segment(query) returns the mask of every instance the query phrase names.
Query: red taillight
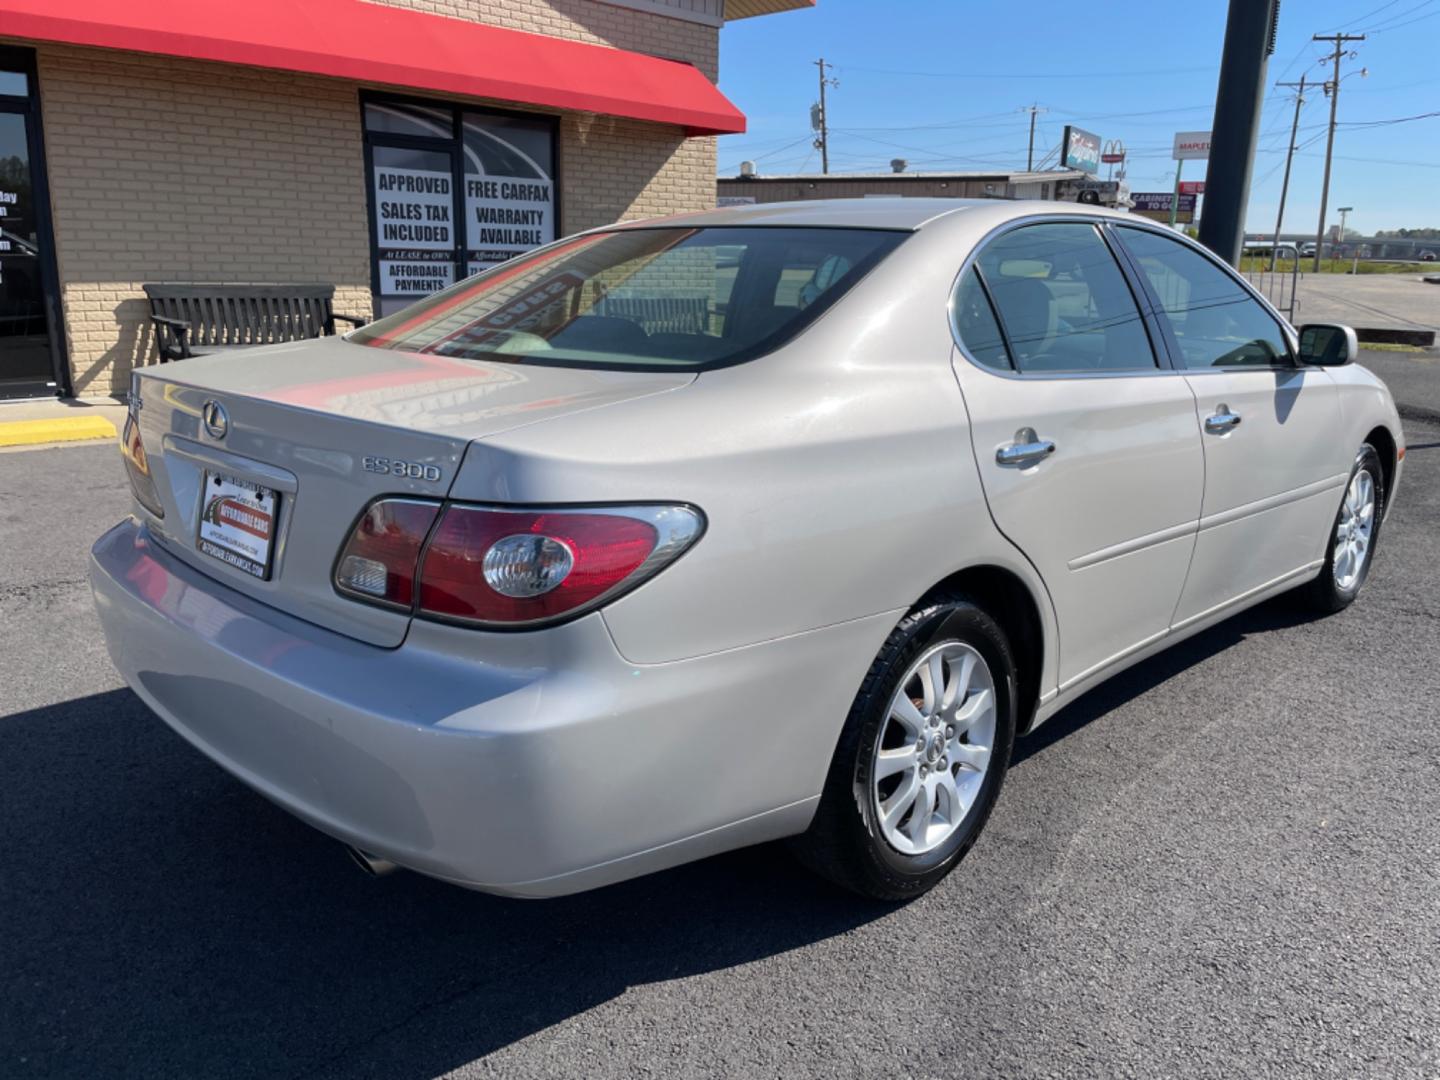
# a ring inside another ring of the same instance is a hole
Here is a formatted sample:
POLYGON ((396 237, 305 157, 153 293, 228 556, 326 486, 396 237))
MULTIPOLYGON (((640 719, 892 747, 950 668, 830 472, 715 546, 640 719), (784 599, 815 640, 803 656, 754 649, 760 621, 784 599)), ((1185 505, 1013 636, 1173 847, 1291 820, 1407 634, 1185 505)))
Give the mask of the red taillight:
POLYGON ((407 610, 411 608, 414 600, 416 569, 425 539, 440 509, 439 503, 396 498, 371 503, 358 521, 336 563, 335 584, 338 590, 355 598, 407 610))
POLYGON ((702 533, 705 521, 697 509, 678 505, 650 505, 585 509, 517 510, 456 504, 440 504, 398 499, 377 500, 363 515, 336 564, 336 589, 353 598, 411 609, 419 616, 496 627, 536 626, 589 611, 647 580, 687 549, 702 533))
POLYGON ((141 435, 140 426, 135 415, 132 411, 127 417, 121 439, 121 448, 133 493, 141 504, 158 518, 164 518, 164 511, 159 499, 141 435))
POLYGON ((448 507, 424 558, 419 612, 477 622, 511 624, 545 620, 579 609, 612 590, 643 565, 657 547, 658 531, 649 521, 623 515, 591 512, 520 512, 452 505, 448 507))

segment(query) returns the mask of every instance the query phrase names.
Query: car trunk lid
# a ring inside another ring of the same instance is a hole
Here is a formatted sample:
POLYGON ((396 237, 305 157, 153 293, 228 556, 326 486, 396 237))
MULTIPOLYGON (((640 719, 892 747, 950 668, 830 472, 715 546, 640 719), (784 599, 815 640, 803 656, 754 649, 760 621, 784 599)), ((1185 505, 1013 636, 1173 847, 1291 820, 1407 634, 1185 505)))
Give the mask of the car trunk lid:
POLYGON ((332 584, 334 561, 364 508, 377 497, 396 496, 439 500, 447 494, 469 444, 513 428, 681 387, 694 379, 688 374, 618 372, 480 362, 368 348, 334 338, 196 358, 140 371, 138 420, 165 518, 151 526, 162 546, 200 571, 269 606, 372 644, 395 647, 404 639, 410 616, 338 595, 332 584), (225 537, 264 547, 269 536, 268 567, 233 555, 225 537), (225 536, 215 534, 217 521, 225 523, 225 536))

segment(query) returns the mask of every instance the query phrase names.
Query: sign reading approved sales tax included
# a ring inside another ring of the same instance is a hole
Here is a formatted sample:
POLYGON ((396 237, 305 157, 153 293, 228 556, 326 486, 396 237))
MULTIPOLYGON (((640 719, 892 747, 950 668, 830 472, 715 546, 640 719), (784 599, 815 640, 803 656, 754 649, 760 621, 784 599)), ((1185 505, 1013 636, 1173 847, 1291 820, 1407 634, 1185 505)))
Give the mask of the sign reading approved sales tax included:
POLYGON ((544 118, 482 113, 449 105, 375 100, 366 105, 367 139, 370 143, 375 273, 380 314, 385 315, 454 282, 457 277, 477 273, 555 239, 557 233, 553 122, 544 118))

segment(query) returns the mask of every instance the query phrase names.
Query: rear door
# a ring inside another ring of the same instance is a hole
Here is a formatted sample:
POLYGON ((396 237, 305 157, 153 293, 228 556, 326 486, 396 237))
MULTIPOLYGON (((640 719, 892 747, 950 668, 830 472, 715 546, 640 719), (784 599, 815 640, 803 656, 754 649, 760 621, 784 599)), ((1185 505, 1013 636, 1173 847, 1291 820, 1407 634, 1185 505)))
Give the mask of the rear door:
POLYGON ((1191 556, 1203 489, 1203 461, 1193 395, 1184 379, 1161 365, 1154 335, 1106 239, 1092 221, 1066 220, 1023 225, 987 241, 962 276, 953 309, 961 349, 955 365, 969 415, 974 450, 993 520, 1036 566, 1050 593, 1059 623, 1060 687, 1071 686, 1167 632, 1191 556))
POLYGON ((1205 616, 1232 601, 1300 573, 1322 559, 1331 524, 1338 507, 1354 450, 1337 437, 1341 418, 1337 385, 1323 369, 1298 366, 1285 328, 1228 270, 1200 249, 1156 230, 1121 226, 1114 230, 1138 266, 1176 363, 1194 392, 1206 467, 1205 493, 1194 558, 1175 618, 1177 627, 1205 616))

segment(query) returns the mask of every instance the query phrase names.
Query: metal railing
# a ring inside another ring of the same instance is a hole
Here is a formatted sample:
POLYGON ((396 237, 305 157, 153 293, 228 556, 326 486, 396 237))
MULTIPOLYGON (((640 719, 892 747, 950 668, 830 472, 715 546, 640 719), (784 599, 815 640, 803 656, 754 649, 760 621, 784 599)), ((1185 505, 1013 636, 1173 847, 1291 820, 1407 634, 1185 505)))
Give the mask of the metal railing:
POLYGON ((1267 247, 1262 254, 1251 256, 1242 255, 1242 264, 1245 258, 1251 258, 1253 267, 1256 260, 1262 260, 1261 268, 1244 271, 1244 275, 1253 287, 1264 295, 1277 310, 1284 314, 1293 325, 1299 305, 1297 294, 1299 281, 1304 277, 1300 269, 1301 257, 1297 245, 1281 244, 1272 249, 1267 247))

